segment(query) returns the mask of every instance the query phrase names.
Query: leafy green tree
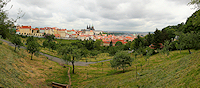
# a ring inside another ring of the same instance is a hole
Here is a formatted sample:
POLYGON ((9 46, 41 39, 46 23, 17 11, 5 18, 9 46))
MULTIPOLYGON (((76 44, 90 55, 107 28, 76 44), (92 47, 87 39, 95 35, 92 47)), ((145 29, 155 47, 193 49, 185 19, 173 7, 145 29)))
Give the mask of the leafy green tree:
POLYGON ((119 51, 121 52, 117 52, 114 57, 113 60, 110 61, 111 66, 112 68, 116 68, 123 69, 123 73, 124 73, 124 69, 129 66, 131 66, 132 60, 130 56, 129 56, 127 52, 125 52, 119 51))
POLYGON ((168 40, 166 40, 164 44, 164 48, 162 49, 162 53, 167 54, 168 57, 169 54, 169 50, 171 46, 170 45, 170 41, 168 40))
POLYGON ((148 67, 149 65, 149 59, 151 55, 153 55, 154 51, 155 50, 150 48, 150 47, 147 47, 146 50, 146 55, 145 60, 147 61, 148 59, 148 67))
POLYGON ((187 33, 192 31, 197 32, 199 32, 200 30, 200 24, 199 26, 200 22, 200 19, 199 21, 200 17, 200 10, 197 11, 190 16, 187 20, 182 30, 182 32, 187 33))
POLYGON ((102 40, 96 40, 94 43, 94 47, 96 50, 100 50, 102 42, 102 40))
POLYGON ((48 43, 46 39, 43 43, 43 47, 46 48, 44 47, 48 47, 48 43))
POLYGON ((199 4, 200 6, 200 0, 192 0, 187 4, 192 5, 196 6, 194 8, 200 9, 198 8, 200 8, 199 4))
POLYGON ((52 49, 52 51, 57 49, 57 44, 56 43, 51 41, 52 42, 48 43, 48 47, 52 49))
POLYGON ((145 41, 146 39, 145 44, 145 46, 148 46, 152 44, 153 42, 152 43, 153 37, 153 36, 149 31, 148 35, 145 36, 145 41))
POLYGON ((8 16, 7 10, 4 10, 4 8, 7 4, 9 1, 10 0, 0 0, 0 36, 1 34, 4 39, 6 38, 10 38, 10 35, 9 30, 12 26, 15 21, 9 19, 8 16))
POLYGON ((35 56, 38 52, 39 54, 39 46, 40 46, 38 42, 34 40, 35 41, 29 41, 27 44, 27 50, 31 55, 31 61, 32 59, 33 53, 35 56))
POLYGON ((181 44, 178 42, 176 42, 175 46, 178 51, 179 48, 181 54, 181 44))
POLYGON ((18 48, 23 45, 20 38, 16 35, 13 35, 11 39, 11 41, 15 46, 15 52, 16 50, 17 45, 18 47, 18 48))
POLYGON ((124 50, 130 50, 131 44, 133 42, 129 41, 124 45, 124 50))
POLYGON ((115 45, 115 46, 119 46, 123 45, 121 41, 117 41, 115 45))
POLYGON ((113 46, 112 39, 109 45, 110 47, 113 46))
POLYGON ((55 36, 52 34, 53 35, 49 34, 45 34, 44 36, 47 40, 48 43, 52 41, 53 41, 55 36))
POLYGON ((91 52, 90 50, 90 55, 95 56, 97 56, 100 52, 97 50, 92 50, 91 52))
POLYGON ((36 41, 33 36, 29 36, 31 37, 28 37, 27 41, 26 39, 27 44, 32 41, 36 41))
POLYGON ((89 50, 95 49, 94 48, 94 44, 93 40, 85 40, 85 44, 84 42, 86 48, 89 50))
POLYGON ((74 73, 74 62, 80 60, 81 58, 81 50, 76 47, 78 46, 63 46, 65 47, 61 47, 58 51, 58 54, 63 55, 62 59, 66 60, 67 61, 72 63, 73 69, 73 75, 74 73))
POLYGON ((115 55, 115 54, 118 50, 114 47, 110 46, 112 47, 109 47, 108 51, 111 56, 115 55))
POLYGON ((162 36, 161 38, 162 34, 161 31, 157 29, 156 30, 154 33, 153 39, 154 47, 157 48, 155 49, 160 48, 160 44, 158 43, 162 43, 162 36))
POLYGON ((142 54, 142 52, 144 48, 144 39, 142 38, 138 35, 136 39, 131 43, 131 49, 133 49, 135 53, 136 51, 138 56, 138 54, 142 54))
POLYGON ((191 54, 191 53, 190 49, 194 48, 198 48, 199 46, 200 39, 199 41, 200 37, 199 39, 199 33, 196 33, 192 32, 190 33, 182 34, 179 39, 180 41, 181 46, 187 49, 188 49, 189 53, 191 54))
POLYGON ((163 36, 160 36, 162 41, 159 43, 164 43, 166 39, 167 40, 170 40, 175 37, 175 30, 177 30, 177 26, 170 26, 163 28, 161 32, 163 33, 161 35, 163 36))

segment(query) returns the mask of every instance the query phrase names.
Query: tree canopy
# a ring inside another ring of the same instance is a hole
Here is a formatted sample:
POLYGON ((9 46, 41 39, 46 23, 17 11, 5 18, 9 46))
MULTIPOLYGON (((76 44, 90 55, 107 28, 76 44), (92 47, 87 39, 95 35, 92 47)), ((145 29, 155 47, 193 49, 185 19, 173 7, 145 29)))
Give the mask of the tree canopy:
POLYGON ((130 56, 129 56, 127 52, 124 52, 120 51, 116 53, 113 59, 113 60, 110 61, 111 66, 112 68, 116 68, 123 69, 123 71, 124 73, 124 69, 129 66, 131 66, 132 61, 133 61, 130 56))
POLYGON ((27 50, 31 55, 31 61, 32 59, 33 53, 35 56, 38 52, 39 54, 39 43, 38 42, 34 40, 35 41, 29 41, 27 44, 27 50))
POLYGON ((16 35, 14 35, 11 37, 11 41, 15 46, 15 52, 16 50, 17 45, 18 47, 18 48, 23 45, 20 38, 16 35))

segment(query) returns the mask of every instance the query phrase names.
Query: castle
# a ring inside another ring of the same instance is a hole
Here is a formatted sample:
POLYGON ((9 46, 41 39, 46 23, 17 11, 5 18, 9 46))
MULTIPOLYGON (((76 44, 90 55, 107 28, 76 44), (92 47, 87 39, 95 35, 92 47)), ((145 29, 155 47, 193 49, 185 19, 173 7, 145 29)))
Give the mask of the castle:
POLYGON ((91 28, 89 24, 89 27, 87 24, 87 29, 90 30, 95 30, 93 24, 91 28))

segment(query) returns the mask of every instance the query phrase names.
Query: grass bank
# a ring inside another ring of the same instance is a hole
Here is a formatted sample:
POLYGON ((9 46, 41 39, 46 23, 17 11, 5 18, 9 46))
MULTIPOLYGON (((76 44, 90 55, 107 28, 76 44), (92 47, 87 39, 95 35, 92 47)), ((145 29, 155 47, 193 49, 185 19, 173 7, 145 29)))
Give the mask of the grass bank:
POLYGON ((75 70, 76 74, 72 74, 72 86, 75 87, 94 87, 101 88, 105 87, 109 88, 118 87, 153 87, 151 88, 158 87, 199 87, 200 85, 200 59, 199 61, 200 55, 200 50, 196 51, 192 49, 193 54, 189 54, 187 50, 183 50, 181 53, 176 51, 171 51, 169 56, 161 55, 163 54, 158 54, 151 56, 149 60, 149 65, 147 60, 146 62, 143 56, 141 56, 137 57, 132 64, 132 66, 127 68, 125 73, 122 73, 122 70, 118 70, 110 68, 110 63, 108 62, 93 64, 84 67, 80 66, 75 66, 75 70), (137 74, 136 71, 136 65, 137 67, 137 74), (137 80, 136 77, 136 73, 137 75, 137 80))
POLYGON ((49 60, 44 56, 35 57, 34 55, 33 60, 30 60, 30 54, 26 52, 28 51, 22 49, 15 52, 14 51, 14 47, 9 46, 7 43, 3 42, 4 43, 0 44, 0 61, 1 59, 0 66, 0 87, 14 87, 18 88, 27 87, 31 87, 36 88, 40 87, 42 88, 46 87, 50 87, 51 82, 55 82, 68 84, 69 79, 67 75, 68 68, 64 68, 57 63, 49 60))

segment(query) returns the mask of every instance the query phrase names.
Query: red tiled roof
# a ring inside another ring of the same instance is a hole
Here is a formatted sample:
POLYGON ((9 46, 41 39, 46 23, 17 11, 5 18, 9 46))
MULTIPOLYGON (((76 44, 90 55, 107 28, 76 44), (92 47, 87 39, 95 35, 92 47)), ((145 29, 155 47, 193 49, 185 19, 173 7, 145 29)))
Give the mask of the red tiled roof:
POLYGON ((60 37, 60 35, 59 34, 55 34, 55 37, 60 37))
POLYGON ((40 30, 38 28, 34 28, 36 29, 32 29, 35 30, 40 30))
POLYGON ((16 32, 21 32, 18 30, 16 30, 16 32))
POLYGON ((31 26, 21 26, 23 27, 19 27, 23 29, 24 28, 31 29, 31 26))
POLYGON ((45 30, 45 28, 40 28, 40 30, 45 30))

